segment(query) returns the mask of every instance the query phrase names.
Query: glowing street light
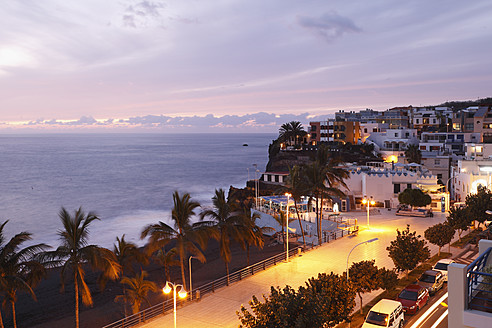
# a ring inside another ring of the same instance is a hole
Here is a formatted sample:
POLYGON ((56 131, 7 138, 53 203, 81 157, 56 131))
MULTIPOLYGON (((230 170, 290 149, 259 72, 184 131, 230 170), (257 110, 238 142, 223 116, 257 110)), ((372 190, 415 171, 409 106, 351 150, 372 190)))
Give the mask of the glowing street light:
POLYGON ((171 290, 173 291, 174 307, 174 327, 176 328, 176 303, 177 297, 176 288, 181 287, 178 293, 179 298, 183 298, 182 299, 186 298, 187 294, 187 293, 184 289, 183 285, 179 284, 174 284, 170 282, 166 281, 166 284, 162 291, 166 294, 170 294, 171 290))
POLYGON ((367 225, 369 229, 369 221, 370 223, 369 217, 370 205, 375 205, 375 201, 374 201, 371 196, 371 199, 368 199, 366 196, 362 201, 362 203, 366 205, 367 209, 367 225))
POLYGON ((346 268, 347 278, 347 283, 349 280, 349 272, 348 267, 349 259, 350 255, 355 248, 360 245, 380 240, 378 238, 374 238, 360 243, 354 246, 349 253, 347 257, 347 264, 346 268))
POLYGON ((289 205, 290 197, 293 196, 289 193, 285 193, 285 196, 287 196, 286 215, 286 260, 288 263, 289 259, 289 223, 288 225, 289 219, 289 205))

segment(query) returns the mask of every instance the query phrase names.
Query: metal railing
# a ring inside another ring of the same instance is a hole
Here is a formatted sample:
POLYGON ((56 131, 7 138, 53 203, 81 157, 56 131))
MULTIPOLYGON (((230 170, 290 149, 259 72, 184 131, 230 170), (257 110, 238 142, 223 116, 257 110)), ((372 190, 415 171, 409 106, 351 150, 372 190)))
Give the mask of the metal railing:
MULTIPOLYGON (((205 284, 191 291, 193 300, 198 300, 203 296, 214 292, 233 283, 238 282, 249 276, 251 276, 286 260, 286 251, 279 254, 244 268, 229 275, 229 279, 225 276, 205 284)), ((173 300, 172 298, 158 304, 145 309, 139 312, 107 325, 102 328, 126 328, 134 326, 144 322, 159 315, 164 314, 173 310, 173 300)), ((289 257, 291 257, 301 253, 302 245, 289 250, 289 257)), ((191 302, 188 297, 184 300, 177 300, 177 306, 191 302)))
POLYGON ((492 247, 483 253, 473 262, 469 265, 467 269, 468 309, 492 313, 492 271, 485 272, 485 268, 492 268, 492 265, 487 265, 489 256, 492 251, 492 247))

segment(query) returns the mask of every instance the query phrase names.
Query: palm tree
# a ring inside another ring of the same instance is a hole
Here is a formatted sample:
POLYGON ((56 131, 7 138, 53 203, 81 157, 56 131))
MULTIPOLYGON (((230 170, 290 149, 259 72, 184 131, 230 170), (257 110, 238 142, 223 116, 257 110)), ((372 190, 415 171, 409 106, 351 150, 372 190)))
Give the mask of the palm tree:
POLYGON ((231 239, 238 241, 240 241, 244 238, 242 234, 244 230, 241 224, 242 222, 235 206, 226 200, 224 189, 215 189, 215 194, 212 198, 213 204, 213 209, 204 210, 200 215, 203 226, 213 227, 214 232, 212 234, 213 238, 219 241, 220 255, 226 266, 227 282, 229 285, 229 264, 231 260, 231 256, 230 243, 231 239), (210 218, 210 221, 204 221, 206 217, 210 218))
POLYGON ((93 269, 102 271, 102 277, 113 280, 117 279, 120 275, 121 267, 118 263, 113 252, 105 248, 88 244, 89 231, 89 227, 92 222, 99 219, 94 213, 90 212, 86 215, 81 207, 75 211, 73 217, 63 206, 59 214, 63 227, 58 233, 62 244, 54 251, 45 253, 45 257, 58 259, 63 263, 61 273, 61 279, 62 291, 64 290, 66 274, 70 272, 74 281, 75 299, 75 327, 79 328, 79 297, 84 305, 91 306, 93 303, 91 292, 85 280, 85 273, 84 266, 87 262, 93 269))
POLYGON ((163 247, 155 252, 153 256, 153 259, 158 263, 163 266, 164 270, 164 273, 167 281, 171 281, 170 272, 170 266, 176 266, 180 264, 180 262, 175 258, 178 253, 176 248, 172 248, 166 252, 165 247, 163 247))
MULTIPOLYGON (((10 303, 12 311, 13 327, 17 328, 16 317, 15 304, 17 300, 17 291, 23 291, 29 293, 35 301, 36 297, 33 288, 46 274, 44 263, 40 262, 35 258, 38 254, 50 246, 43 244, 39 244, 33 245, 20 249, 21 244, 32 239, 31 233, 26 232, 22 232, 16 235, 4 244, 5 238, 3 232, 4 227, 8 221, 7 219, 0 227, 0 291, 5 295, 2 306, 10 303)), ((0 327, 4 328, 2 317, 0 311, 0 327)))
POLYGON ((273 231, 274 229, 270 227, 260 227, 256 224, 256 220, 260 218, 260 215, 257 213, 252 213, 250 207, 245 207, 242 212, 239 213, 239 218, 241 221, 239 227, 241 231, 240 233, 242 237, 240 242, 242 249, 247 251, 247 266, 251 265, 250 264, 250 246, 252 245, 260 249, 263 249, 264 243, 263 234, 269 231, 273 231))
POLYGON ((207 239, 206 231, 199 229, 191 223, 191 218, 195 213, 195 209, 200 206, 199 203, 191 200, 191 196, 187 193, 180 196, 178 191, 173 192, 173 199, 174 205, 172 211, 171 218, 174 222, 174 228, 161 221, 159 223, 146 226, 141 233, 141 238, 143 239, 149 236, 148 247, 152 250, 157 250, 163 247, 173 239, 176 243, 176 247, 179 257, 183 287, 186 289, 186 284, 184 263, 187 253, 191 253, 195 256, 203 263, 206 261, 205 257, 198 244, 202 247, 205 246, 207 239))
POLYGON ((141 271, 141 273, 136 275, 133 279, 126 276, 122 277, 121 283, 127 286, 124 290, 124 294, 115 297, 115 302, 121 302, 131 304, 133 314, 138 313, 141 305, 144 301, 150 304, 147 298, 147 294, 151 291, 155 293, 158 289, 155 283, 144 278, 148 275, 145 271, 141 271))
POLYGON ((407 148, 404 153, 406 158, 409 163, 415 163, 420 164, 421 162, 422 154, 420 150, 418 145, 408 145, 407 148))
MULTIPOLYGON (((284 246, 284 250, 286 246, 286 240, 284 230, 285 232, 284 228, 286 227, 286 214, 284 211, 280 211, 279 214, 273 216, 273 217, 278 224, 279 224, 281 228, 280 229, 284 246)), ((289 226, 294 220, 296 220, 289 217, 288 222, 289 226)))
POLYGON ((340 166, 341 162, 340 161, 329 156, 327 152, 321 146, 321 151, 318 155, 317 159, 309 165, 305 165, 302 169, 302 174, 305 180, 307 190, 309 190, 311 194, 311 199, 316 199, 316 209, 317 231, 319 245, 322 243, 322 212, 324 199, 334 196, 339 197, 344 197, 345 193, 341 191, 340 187, 342 186, 348 188, 344 181, 349 175, 348 171, 340 166))
POLYGON ((285 184, 286 190, 288 192, 291 194, 294 201, 295 210, 301 231, 303 242, 304 247, 306 246, 305 237, 300 215, 297 204, 301 199, 302 196, 306 195, 306 186, 303 182, 303 178, 301 174, 301 167, 297 165, 293 167, 289 167, 289 175, 285 184))
POLYGON ((145 253, 141 251, 135 243, 125 241, 125 235, 122 235, 122 238, 116 237, 116 242, 113 247, 113 252, 115 255, 117 261, 121 267, 123 272, 134 273, 133 264, 139 263, 144 265, 148 263, 148 258, 145 253))
POLYGON ((284 141, 289 143, 293 138, 296 146, 298 143, 298 138, 303 136, 307 134, 302 125, 299 121, 292 121, 288 123, 284 123, 279 130, 279 138, 284 141))

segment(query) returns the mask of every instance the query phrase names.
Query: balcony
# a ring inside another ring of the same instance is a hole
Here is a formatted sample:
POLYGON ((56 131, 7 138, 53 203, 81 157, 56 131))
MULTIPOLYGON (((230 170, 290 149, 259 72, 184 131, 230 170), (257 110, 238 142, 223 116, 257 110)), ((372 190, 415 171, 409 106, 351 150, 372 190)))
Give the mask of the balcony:
POLYGON ((467 267, 467 290, 468 310, 475 310, 490 313, 492 313, 492 265, 488 263, 489 256, 492 251, 492 247, 483 253, 471 264, 467 267))

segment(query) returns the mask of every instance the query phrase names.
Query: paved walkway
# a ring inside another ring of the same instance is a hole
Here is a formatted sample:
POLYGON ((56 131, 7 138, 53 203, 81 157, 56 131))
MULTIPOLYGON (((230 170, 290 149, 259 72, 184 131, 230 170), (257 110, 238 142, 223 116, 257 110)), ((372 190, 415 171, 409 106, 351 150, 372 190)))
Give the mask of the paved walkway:
MULTIPOLYGON (((240 323, 236 314, 242 304, 248 304, 254 294, 260 299, 263 294, 268 295, 270 291, 270 286, 283 286, 287 284, 296 289, 299 285, 304 285, 305 281, 321 272, 333 272, 341 275, 346 269, 348 252, 358 243, 377 237, 379 241, 359 246, 351 253, 349 264, 363 260, 375 259, 378 267, 394 268, 393 262, 388 256, 386 248, 396 236, 396 229, 404 230, 409 223, 411 231, 415 231, 423 236, 423 231, 430 226, 445 221, 445 216, 439 212, 432 218, 419 218, 394 216, 394 211, 381 210, 380 215, 370 215, 370 229, 366 225, 366 212, 351 212, 349 216, 358 217, 361 228, 358 236, 343 238, 308 252, 299 257, 291 258, 290 263, 282 263, 216 292, 203 297, 201 301, 192 303, 177 310, 177 327, 237 327, 240 323)), ((169 314, 156 318, 141 326, 146 328, 157 327, 173 327, 173 316, 171 311, 169 314)), ((363 297, 365 303, 378 293, 372 293, 363 297)), ((437 247, 429 244, 432 254, 437 253, 437 247)), ((461 250, 451 248, 453 255, 457 255, 461 250)), ((447 251, 447 245, 442 251, 447 251)))

